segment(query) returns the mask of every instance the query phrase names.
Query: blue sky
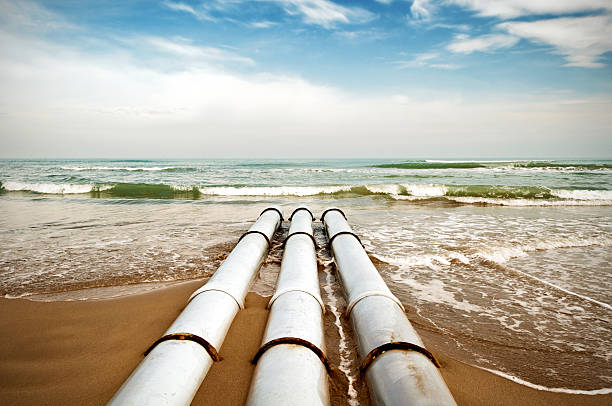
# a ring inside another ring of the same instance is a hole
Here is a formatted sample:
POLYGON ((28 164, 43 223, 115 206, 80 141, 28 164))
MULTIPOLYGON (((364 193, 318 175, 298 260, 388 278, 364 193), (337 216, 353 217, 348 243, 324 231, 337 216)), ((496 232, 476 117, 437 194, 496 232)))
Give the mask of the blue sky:
POLYGON ((282 156, 395 156, 399 157, 508 156, 524 157, 577 156, 610 157, 612 152, 612 3, 608 0, 439 0, 332 1, 328 0, 96 1, 0 1, 0 71, 0 144, 2 156, 195 156, 199 157, 282 156), (320 142, 330 147, 320 150, 320 142))

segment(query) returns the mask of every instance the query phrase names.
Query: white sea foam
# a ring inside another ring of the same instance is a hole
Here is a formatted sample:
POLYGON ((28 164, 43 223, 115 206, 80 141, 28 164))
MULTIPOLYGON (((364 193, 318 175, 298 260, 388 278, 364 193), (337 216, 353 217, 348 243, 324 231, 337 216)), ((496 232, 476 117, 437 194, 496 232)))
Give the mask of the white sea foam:
POLYGON ((552 189, 551 194, 557 197, 564 199, 580 200, 593 201, 612 201, 612 190, 574 190, 552 189))
POLYGON ((445 196, 448 190, 446 186, 442 185, 430 184, 401 184, 411 196, 420 197, 428 197, 426 198, 434 197, 438 197, 445 196))
POLYGON ((330 267, 331 261, 325 264, 324 270, 326 278, 326 282, 323 288, 327 298, 329 308, 334 316, 334 323, 338 331, 340 337, 339 344, 339 353, 341 360, 338 369, 344 373, 348 380, 348 384, 349 406, 358 406, 357 393, 355 386, 355 376, 354 378, 350 371, 351 362, 349 358, 349 350, 347 344, 346 334, 342 325, 341 320, 342 315, 337 306, 337 300, 331 287, 332 281, 332 276, 330 267))
POLYGON ((201 193, 205 195, 226 196, 311 196, 321 194, 328 194, 345 191, 350 191, 351 186, 303 186, 299 187, 202 187, 199 189, 201 193))
POLYGON ((563 248, 573 248, 595 246, 601 246, 605 247, 612 246, 612 238, 607 236, 586 238, 576 237, 550 238, 546 240, 535 240, 525 244, 487 247, 471 255, 501 264, 513 258, 524 256, 531 252, 563 248))
POLYGON ((572 394, 589 395, 603 395, 612 393, 612 388, 605 388, 593 390, 583 390, 563 388, 552 388, 539 385, 526 381, 514 376, 505 373, 500 371, 495 370, 477 366, 479 368, 512 381, 519 384, 538 390, 551 392, 572 394))
POLYGON ((516 269, 512 269, 513 271, 540 282, 555 289, 559 290, 570 295, 578 297, 590 302, 594 303, 607 309, 612 311, 612 306, 606 303, 597 300, 587 296, 571 291, 537 277, 525 272, 516 269))
POLYGON ((183 169, 179 167, 120 167, 98 166, 86 167, 80 166, 63 166, 59 168, 64 170, 83 171, 97 171, 95 170, 104 171, 159 171, 165 171, 175 169, 183 169))
POLYGON ((473 312, 480 312, 484 311, 481 307, 465 301, 455 299, 454 293, 444 289, 446 285, 442 281, 437 279, 429 280, 427 284, 423 284, 413 279, 402 279, 402 283, 410 287, 415 291, 419 293, 419 297, 425 300, 436 303, 445 304, 462 311, 473 312))
POLYGON ((437 254, 421 254, 409 256, 393 256, 373 254, 376 258, 391 265, 403 267, 425 267, 437 271, 441 270, 441 265, 447 266, 454 261, 458 261, 466 265, 479 258, 487 260, 498 264, 502 264, 514 258, 522 257, 527 255, 531 252, 563 248, 574 248, 596 246, 608 247, 612 246, 612 237, 605 236, 588 238, 580 237, 571 237, 553 238, 546 240, 535 240, 524 244, 508 245, 499 244, 486 247, 482 247, 473 252, 443 251, 437 254))
POLYGON ((74 184, 52 183, 27 183, 23 182, 7 181, 2 184, 3 188, 8 191, 28 191, 45 194, 79 194, 88 193, 94 190, 106 190, 111 188, 113 186, 98 186, 91 184, 74 184))
POLYGON ((514 206, 518 207, 529 206, 605 206, 612 205, 612 198, 604 200, 577 200, 573 199, 557 200, 535 199, 507 199, 497 198, 475 197, 448 197, 449 200, 467 204, 487 204, 505 206, 514 206))

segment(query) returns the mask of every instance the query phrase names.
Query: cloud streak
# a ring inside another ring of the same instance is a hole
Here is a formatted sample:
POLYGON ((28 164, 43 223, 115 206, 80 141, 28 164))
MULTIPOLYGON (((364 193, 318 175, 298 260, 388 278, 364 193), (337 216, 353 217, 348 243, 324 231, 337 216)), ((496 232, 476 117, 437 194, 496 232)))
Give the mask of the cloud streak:
POLYGON ((513 18, 530 15, 543 15, 547 14, 560 15, 565 15, 574 13, 604 10, 612 11, 612 3, 608 0, 446 0, 450 3, 473 10, 480 16, 485 17, 497 17, 505 19, 513 18))
POLYGON ((469 54, 476 52, 489 52, 509 48, 518 43, 519 38, 515 36, 500 34, 489 34, 476 37, 471 37, 465 34, 458 34, 451 43, 447 45, 446 49, 454 53, 469 54))
POLYGON ((395 63, 399 69, 416 68, 428 67, 432 68, 441 69, 446 69, 450 70, 459 69, 460 67, 459 65, 444 63, 439 63, 434 61, 440 57, 440 53, 423 53, 421 54, 417 54, 413 59, 409 60, 396 61, 395 63))
POLYGON ((612 51, 612 16, 599 16, 549 19, 529 22, 508 22, 497 25, 502 29, 513 35, 540 43, 556 47, 556 52, 564 56, 567 61, 566 66, 577 67, 594 68, 606 66, 600 61, 605 53, 612 51))
POLYGON ((165 1, 161 4, 163 4, 170 9, 176 11, 185 12, 192 15, 199 20, 215 22, 217 20, 206 12, 200 9, 196 10, 191 6, 187 4, 179 2, 165 1))
POLYGON ((193 45, 189 40, 183 38, 172 40, 160 37, 149 36, 151 37, 144 37, 145 41, 159 51, 180 57, 187 58, 204 62, 233 62, 251 66, 255 65, 255 61, 250 58, 241 56, 237 54, 219 48, 193 45))
MULTIPOLYGON (((560 100, 471 102, 451 95, 427 99, 413 97, 409 94, 392 97, 383 95, 357 96, 332 87, 314 84, 298 77, 266 74, 237 75, 213 68, 188 68, 178 71, 155 70, 136 63, 132 58, 117 58, 115 54, 94 55, 43 40, 15 36, 0 38, 2 44, 12 43, 11 57, 0 60, 0 85, 3 91, 0 97, 0 149, 6 155, 21 156, 44 155, 66 156, 96 153, 100 156, 200 156, 321 156, 320 143, 325 142, 331 156, 367 156, 375 149, 380 155, 424 154, 437 155, 445 153, 444 144, 453 154, 484 153, 490 148, 504 148, 509 153, 522 151, 532 142, 531 137, 538 132, 549 134, 549 141, 570 139, 580 127, 581 138, 562 144, 584 149, 584 145, 604 145, 612 119, 608 114, 611 103, 562 104, 560 100), (27 60, 28 70, 22 69, 27 60)), ((189 47, 177 48, 153 37, 154 44, 177 54, 198 55, 200 51, 189 47)), ((418 60, 432 64, 436 55, 419 55, 418 60)))
POLYGON ((334 28, 337 24, 362 23, 370 21, 376 18, 374 14, 360 7, 349 7, 343 6, 328 0, 264 0, 281 5, 288 14, 293 15, 301 15, 305 23, 317 25, 329 29, 334 28))

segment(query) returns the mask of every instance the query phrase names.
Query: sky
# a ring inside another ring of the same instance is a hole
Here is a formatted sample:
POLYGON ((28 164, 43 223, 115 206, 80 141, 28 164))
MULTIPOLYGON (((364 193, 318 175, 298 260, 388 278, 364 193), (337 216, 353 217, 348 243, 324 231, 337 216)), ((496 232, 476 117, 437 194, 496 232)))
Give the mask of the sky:
POLYGON ((612 0, 212 0, 206 1, 0 0, 0 158, 130 157, 165 158, 323 158, 327 157, 484 158, 612 158, 612 0))

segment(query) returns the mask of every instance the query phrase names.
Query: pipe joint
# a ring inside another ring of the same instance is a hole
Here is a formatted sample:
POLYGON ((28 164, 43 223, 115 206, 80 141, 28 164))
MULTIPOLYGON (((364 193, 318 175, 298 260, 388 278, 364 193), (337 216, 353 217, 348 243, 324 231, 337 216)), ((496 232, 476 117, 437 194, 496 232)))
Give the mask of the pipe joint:
POLYGON ((272 297, 268 303, 267 308, 270 309, 275 301, 284 294, 292 292, 300 292, 308 294, 318 302, 324 315, 325 311, 325 307, 321 297, 318 293, 314 293, 306 289, 302 289, 293 287, 288 287, 288 288, 277 290, 272 297))
POLYGON ((318 247, 318 246, 315 239, 313 235, 307 232, 303 231, 295 231, 297 232, 293 232, 287 236, 283 243, 283 250, 286 245, 289 239, 294 236, 297 235, 305 235, 309 237, 312 241, 315 249, 319 248, 318 247))
POLYGON ((213 361, 217 362, 221 360, 221 359, 216 348, 205 339, 197 335, 190 333, 171 333, 173 334, 168 334, 162 337, 157 340, 144 352, 144 356, 146 356, 159 344, 165 341, 174 340, 185 341, 192 341, 196 343, 201 345, 207 352, 210 356, 213 361))
POLYGON ((350 235, 356 238, 359 243, 363 248, 364 246, 360 239, 356 234, 351 231, 340 231, 332 236, 328 241, 327 245, 327 249, 331 251, 332 243, 336 237, 340 236, 341 235, 350 235))
POLYGON ((380 356, 386 352, 393 350, 414 351, 422 354, 428 358, 437 368, 441 367, 439 363, 432 353, 423 347, 413 343, 405 342, 391 342, 380 345, 369 352, 360 365, 360 373, 365 374, 373 362, 380 356))
POLYGON ((344 219, 348 221, 346 216, 344 212, 341 209, 333 207, 325 210, 322 214, 320 220, 321 222, 325 223, 325 221, 324 219, 326 214, 333 211, 337 211, 337 212, 341 213, 344 218, 344 219))
POLYGON ((303 210, 307 211, 310 215, 312 219, 312 221, 315 221, 315 217, 311 211, 306 207, 302 206, 297 208, 292 212, 292 213, 289 218, 289 221, 291 221, 293 217, 298 211, 303 210))
POLYGON ((282 213, 279 208, 275 207, 268 207, 261 212, 259 216, 263 215, 265 212, 270 211, 275 211, 279 214, 281 223, 284 219, 282 213))
POLYGON ((234 295, 227 291, 219 288, 215 288, 214 286, 207 287, 209 286, 205 285, 204 286, 194 292, 188 299, 187 303, 191 302, 195 297, 203 293, 211 291, 216 291, 224 293, 231 297, 237 304, 238 305, 240 309, 244 309, 244 301, 238 300, 238 298, 234 295))
POLYGON ((373 290, 369 291, 366 291, 359 294, 354 297, 349 297, 350 301, 347 306, 346 315, 350 316, 351 312, 355 306, 362 300, 368 297, 376 296, 380 296, 389 299, 395 303, 401 308, 402 312, 405 312, 405 308, 399 299, 388 291, 380 290, 373 290))
POLYGON ((250 230, 241 235, 236 245, 238 245, 244 237, 245 237, 250 234, 258 234, 264 237, 267 243, 268 250, 270 249, 271 243, 270 239, 264 232, 256 230, 250 230))
POLYGON ((311 350, 321 361, 324 365, 328 373, 330 376, 332 372, 332 368, 330 363, 324 352, 318 347, 312 343, 308 341, 298 337, 281 337, 269 341, 262 345, 255 355, 251 363, 256 364, 261 356, 269 349, 275 346, 279 345, 290 344, 302 346, 311 350))

